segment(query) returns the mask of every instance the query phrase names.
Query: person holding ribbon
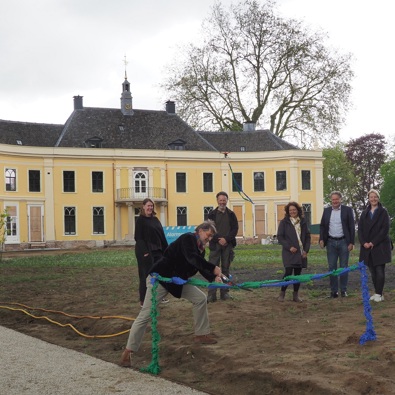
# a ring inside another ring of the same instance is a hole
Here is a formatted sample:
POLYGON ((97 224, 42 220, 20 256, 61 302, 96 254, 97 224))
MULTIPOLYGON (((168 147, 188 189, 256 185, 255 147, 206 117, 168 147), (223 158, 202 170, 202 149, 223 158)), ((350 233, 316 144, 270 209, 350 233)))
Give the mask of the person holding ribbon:
MULTIPOLYGON (((185 233, 168 246, 162 258, 153 265, 149 273, 155 273, 165 278, 179 278, 186 281, 198 273, 209 281, 222 283, 222 273, 220 268, 204 259, 206 245, 216 233, 215 223, 211 221, 206 221, 195 228, 195 233, 185 233)), ((208 316, 207 301, 205 293, 195 286, 187 283, 179 284, 173 281, 169 282, 159 281, 156 298, 158 302, 169 293, 178 298, 184 298, 192 303, 194 323, 194 342, 198 344, 214 344, 218 341, 210 333, 210 328, 208 316)), ((131 358, 133 353, 138 351, 147 325, 149 321, 152 303, 152 275, 147 277, 147 291, 141 311, 132 325, 126 347, 122 354, 120 365, 124 367, 131 367, 131 358)))

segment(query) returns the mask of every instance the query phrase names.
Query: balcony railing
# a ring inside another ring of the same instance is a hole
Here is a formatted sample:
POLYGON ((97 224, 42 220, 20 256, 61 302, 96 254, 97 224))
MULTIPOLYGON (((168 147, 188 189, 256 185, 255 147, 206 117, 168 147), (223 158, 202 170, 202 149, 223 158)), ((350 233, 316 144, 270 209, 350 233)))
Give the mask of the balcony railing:
POLYGON ((146 198, 150 198, 156 201, 162 201, 166 200, 166 189, 162 188, 154 187, 144 187, 134 188, 123 188, 117 189, 117 201, 141 201, 146 198))

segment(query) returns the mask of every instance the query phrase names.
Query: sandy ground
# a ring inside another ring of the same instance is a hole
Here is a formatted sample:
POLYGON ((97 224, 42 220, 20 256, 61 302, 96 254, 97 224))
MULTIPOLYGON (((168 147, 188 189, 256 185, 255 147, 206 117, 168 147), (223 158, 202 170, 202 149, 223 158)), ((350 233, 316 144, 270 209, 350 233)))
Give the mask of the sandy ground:
MULTIPOLYGON (((300 286, 303 303, 291 302, 292 289, 288 289, 285 303, 277 302, 278 288, 261 288, 252 292, 232 290, 232 301, 220 301, 208 305, 212 330, 220 337, 217 345, 201 346, 193 344, 191 307, 187 301, 170 298, 170 303, 160 306, 158 330, 161 336, 160 349, 161 377, 216 395, 233 393, 246 394, 349 394, 395 394, 395 342, 394 329, 395 313, 394 304, 395 266, 388 265, 384 302, 372 305, 372 313, 377 339, 360 346, 359 338, 365 332, 366 324, 361 296, 359 271, 350 273, 348 298, 328 299, 328 278, 300 286)), ((81 272, 56 268, 51 273, 51 280, 44 284, 35 276, 34 268, 23 269, 28 282, 15 284, 6 282, 7 277, 22 269, 15 268, 1 273, 6 284, 3 288, 1 304, 14 308, 21 308, 9 303, 21 303, 33 308, 25 310, 36 316, 45 316, 64 324, 73 324, 81 333, 92 336, 113 335, 103 339, 83 337, 68 326, 61 327, 42 319, 34 318, 19 311, 0 308, 0 321, 2 325, 53 344, 68 348, 111 363, 117 364, 128 334, 116 335, 128 329, 131 322, 121 318, 93 319, 86 316, 125 316, 132 319, 140 312, 137 300, 137 273, 133 267, 103 269, 97 268, 81 272), (38 309, 60 311, 85 317, 74 318, 38 309)), ((240 270, 232 273, 237 281, 260 281, 279 278, 277 265, 252 272, 240 270)), ((148 366, 151 360, 151 331, 147 330, 141 349, 134 359, 135 370, 148 366)), ((326 273, 327 267, 310 266, 309 273, 326 273)), ((126 377, 130 377, 130 370, 126 369, 120 372, 126 377)))

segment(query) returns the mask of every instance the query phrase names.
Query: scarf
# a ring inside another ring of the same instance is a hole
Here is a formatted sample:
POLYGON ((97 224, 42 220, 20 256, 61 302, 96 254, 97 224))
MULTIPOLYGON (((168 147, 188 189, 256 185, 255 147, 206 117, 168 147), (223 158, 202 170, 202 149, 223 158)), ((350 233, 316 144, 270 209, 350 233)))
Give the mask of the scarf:
POLYGON ((295 229, 298 240, 299 245, 301 253, 302 255, 303 253, 303 245, 301 239, 301 230, 300 221, 301 221, 299 217, 293 218, 294 217, 290 217, 291 222, 293 225, 295 229))

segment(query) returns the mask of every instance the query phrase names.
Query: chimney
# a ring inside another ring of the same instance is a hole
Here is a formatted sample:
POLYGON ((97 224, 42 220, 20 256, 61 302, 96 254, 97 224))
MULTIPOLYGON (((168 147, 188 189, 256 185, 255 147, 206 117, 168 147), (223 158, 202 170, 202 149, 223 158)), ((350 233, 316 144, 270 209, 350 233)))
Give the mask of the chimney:
POLYGON ((83 97, 78 95, 79 96, 73 96, 74 100, 74 110, 82 110, 83 108, 83 97))
POLYGON ((173 101, 168 100, 166 103, 166 112, 169 114, 175 114, 175 102, 173 101))
POLYGON ((247 122, 243 123, 243 131, 246 132, 251 132, 255 131, 256 123, 252 122, 247 122))

